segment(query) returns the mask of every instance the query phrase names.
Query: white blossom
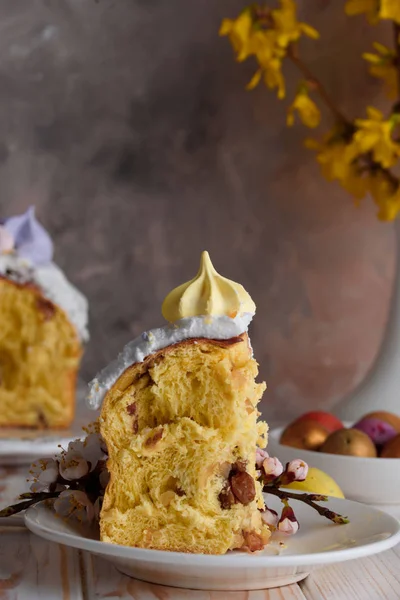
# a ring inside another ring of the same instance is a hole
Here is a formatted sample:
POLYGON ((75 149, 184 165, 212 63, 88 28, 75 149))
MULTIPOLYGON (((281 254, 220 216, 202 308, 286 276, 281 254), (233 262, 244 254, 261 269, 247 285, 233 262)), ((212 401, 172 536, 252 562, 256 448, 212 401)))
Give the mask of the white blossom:
POLYGON ((287 465, 286 469, 287 473, 294 474, 294 481, 303 481, 306 479, 308 472, 308 465, 303 460, 299 459, 291 460, 287 465))
POLYGON ((63 478, 70 481, 80 479, 95 469, 99 461, 104 461, 107 457, 103 450, 103 442, 99 433, 95 432, 89 434, 84 440, 77 439, 68 443, 68 449, 61 454, 59 459, 60 465, 60 472, 63 478))
POLYGON ((74 457, 80 456, 88 463, 90 464, 90 471, 93 471, 96 467, 99 461, 107 459, 107 456, 104 451, 104 443, 99 433, 95 432, 93 433, 89 433, 85 439, 77 439, 69 443, 66 453, 67 459, 69 454, 74 457))
POLYGON ((299 524, 292 508, 286 503, 282 511, 281 517, 278 524, 278 530, 283 533, 290 535, 296 534, 299 528, 299 524))
POLYGON ((32 492, 38 492, 49 491, 49 486, 57 481, 59 474, 59 466, 56 460, 49 458, 41 458, 31 465, 29 473, 32 477, 33 482, 30 488, 32 492))
POLYGON ((256 449, 256 466, 260 469, 262 465, 264 460, 269 457, 269 455, 267 451, 258 447, 256 449))
POLYGON ((264 511, 261 512, 261 517, 264 522, 270 527, 276 528, 278 525, 279 518, 278 513, 274 510, 267 507, 266 507, 264 511))
POLYGON ((264 460, 262 464, 265 474, 270 477, 273 478, 279 477, 283 471, 283 466, 279 459, 275 457, 269 457, 264 460))
POLYGON ((76 490, 66 490, 61 493, 54 503, 54 509, 58 515, 64 518, 73 518, 82 523, 89 522, 89 523, 95 518, 95 508, 85 492, 76 490))
POLYGON ((297 520, 293 522, 290 518, 286 518, 280 521, 279 520, 278 528, 280 532, 290 535, 294 535, 298 531, 299 527, 297 520))
POLYGON ((89 465, 87 461, 81 456, 77 453, 74 453, 69 451, 61 458, 59 468, 61 476, 66 480, 70 481, 74 481, 80 479, 89 473, 89 465))

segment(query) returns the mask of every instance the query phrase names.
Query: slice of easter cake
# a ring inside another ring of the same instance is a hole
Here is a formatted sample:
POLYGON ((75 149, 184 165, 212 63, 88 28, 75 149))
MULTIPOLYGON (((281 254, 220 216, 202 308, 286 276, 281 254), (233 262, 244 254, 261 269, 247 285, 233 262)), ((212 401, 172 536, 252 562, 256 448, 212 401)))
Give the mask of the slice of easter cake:
POLYGON ((0 427, 60 428, 69 426, 75 415, 76 378, 83 350, 83 343, 88 337, 87 329, 88 307, 87 300, 66 278, 64 274, 52 261, 53 245, 48 233, 36 220, 32 207, 26 213, 7 219, 0 227, 0 427))
POLYGON ((255 312, 255 305, 243 287, 218 275, 205 251, 197 277, 167 295, 162 312, 170 324, 146 333, 126 346, 119 358, 105 369, 91 384, 89 402, 95 409, 102 403, 100 421, 101 432, 108 447, 110 480, 107 487, 100 517, 101 540, 137 547, 188 552, 222 554, 233 548, 260 550, 268 541, 270 532, 260 515, 264 505, 260 484, 256 478, 256 446, 265 447, 267 424, 258 421, 257 405, 266 386, 255 382, 258 371, 247 333, 248 325, 255 312))

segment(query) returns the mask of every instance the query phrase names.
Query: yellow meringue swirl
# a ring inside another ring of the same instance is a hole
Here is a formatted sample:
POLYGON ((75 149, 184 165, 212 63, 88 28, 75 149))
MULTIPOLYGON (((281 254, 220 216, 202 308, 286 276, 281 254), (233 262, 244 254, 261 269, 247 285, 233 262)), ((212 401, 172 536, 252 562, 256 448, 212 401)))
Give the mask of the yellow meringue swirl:
POLYGON ((232 318, 244 313, 255 313, 256 307, 252 299, 242 285, 219 275, 213 266, 208 251, 203 251, 201 255, 200 268, 195 278, 190 281, 179 286, 170 292, 166 297, 162 306, 162 315, 168 322, 174 322, 184 318, 204 315, 217 316, 228 316, 232 318))

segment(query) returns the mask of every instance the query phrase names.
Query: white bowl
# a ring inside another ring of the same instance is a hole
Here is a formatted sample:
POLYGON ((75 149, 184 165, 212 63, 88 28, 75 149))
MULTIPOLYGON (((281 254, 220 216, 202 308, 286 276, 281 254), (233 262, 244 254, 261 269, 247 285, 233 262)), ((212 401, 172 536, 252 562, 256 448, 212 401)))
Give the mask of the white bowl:
POLYGON ((299 449, 278 443, 284 428, 270 430, 267 450, 271 456, 276 456, 284 464, 295 458, 301 458, 311 467, 315 467, 327 473, 335 480, 342 490, 346 498, 374 505, 400 505, 400 458, 369 458, 338 455, 299 449))

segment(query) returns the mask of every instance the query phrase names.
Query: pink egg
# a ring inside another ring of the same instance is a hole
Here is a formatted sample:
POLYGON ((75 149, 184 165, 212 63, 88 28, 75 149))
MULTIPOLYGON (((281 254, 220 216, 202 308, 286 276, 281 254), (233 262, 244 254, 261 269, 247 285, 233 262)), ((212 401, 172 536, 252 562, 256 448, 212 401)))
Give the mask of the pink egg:
POLYGON ((378 446, 382 446, 396 436, 397 432, 391 425, 380 419, 374 418, 369 418, 367 417, 362 419, 352 427, 363 432, 368 435, 373 442, 378 446))

